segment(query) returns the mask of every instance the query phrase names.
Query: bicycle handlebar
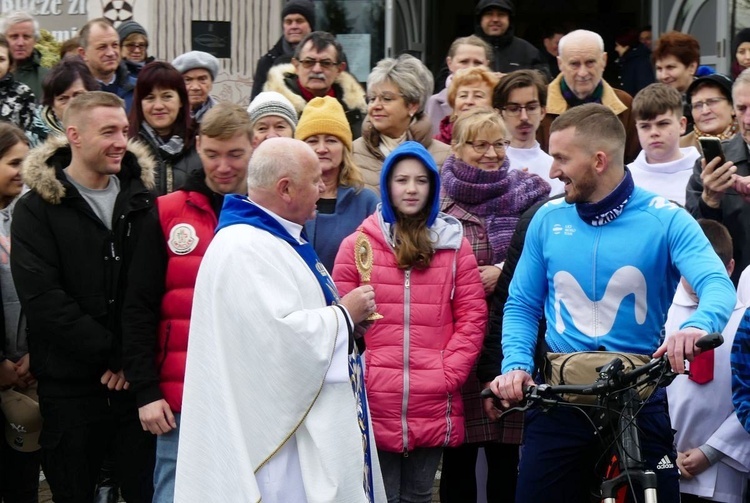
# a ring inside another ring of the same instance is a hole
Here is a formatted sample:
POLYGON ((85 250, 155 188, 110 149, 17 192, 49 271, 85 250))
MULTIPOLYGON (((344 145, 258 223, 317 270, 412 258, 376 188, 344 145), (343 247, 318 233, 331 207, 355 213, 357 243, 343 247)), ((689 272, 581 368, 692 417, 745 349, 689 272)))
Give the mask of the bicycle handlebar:
MULTIPOLYGON (((529 386, 524 388, 524 400, 546 399, 564 394, 587 395, 602 395, 606 393, 619 391, 636 384, 644 384, 657 381, 659 377, 671 372, 671 368, 666 353, 662 357, 653 359, 649 363, 629 371, 623 370, 621 360, 616 357, 600 369, 600 377, 594 382, 581 385, 554 385, 543 384, 536 386, 529 386), (642 383, 636 383, 637 379, 646 374, 653 374, 642 383)), ((712 333, 701 337, 694 345, 704 351, 718 347, 724 342, 723 336, 719 333, 712 333)), ((481 392, 481 398, 497 398, 489 387, 481 392)))

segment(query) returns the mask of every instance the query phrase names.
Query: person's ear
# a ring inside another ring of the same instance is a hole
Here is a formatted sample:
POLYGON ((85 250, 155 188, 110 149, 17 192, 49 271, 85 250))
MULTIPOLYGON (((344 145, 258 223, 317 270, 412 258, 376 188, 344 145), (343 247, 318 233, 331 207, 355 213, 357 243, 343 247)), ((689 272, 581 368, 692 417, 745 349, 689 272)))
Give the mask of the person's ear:
POLYGON ((66 129, 66 136, 71 146, 80 147, 81 145, 80 131, 79 131, 77 126, 73 125, 69 125, 66 129))
POLYGON ((408 104, 407 107, 410 118, 411 117, 412 119, 417 112, 419 107, 419 103, 415 103, 411 104, 408 104))
POLYGON ((606 153, 602 150, 595 152, 594 157, 594 168, 599 175, 603 174, 607 169, 609 165, 609 159, 606 153))
POLYGON ((689 66, 688 64, 687 70, 690 74, 694 76, 696 74, 698 66, 698 62, 692 62, 689 66))
POLYGON ((277 195, 286 203, 290 203, 292 199, 292 186, 291 181, 289 177, 282 177, 277 181, 275 186, 277 195))

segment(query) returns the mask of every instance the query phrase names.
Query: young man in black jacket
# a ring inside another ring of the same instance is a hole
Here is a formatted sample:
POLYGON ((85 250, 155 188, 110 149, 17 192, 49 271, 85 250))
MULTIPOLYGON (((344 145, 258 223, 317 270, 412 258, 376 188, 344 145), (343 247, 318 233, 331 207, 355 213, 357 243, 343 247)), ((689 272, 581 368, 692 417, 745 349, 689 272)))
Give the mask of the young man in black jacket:
POLYGON ((310 0, 289 0, 282 10, 282 26, 283 34, 272 48, 258 60, 253 80, 253 85, 251 95, 251 101, 262 91, 267 79, 267 75, 270 68, 276 65, 291 62, 297 45, 308 34, 314 30, 315 20, 315 6, 310 0))
POLYGON ((121 305, 127 289, 127 274, 143 220, 153 205, 153 163, 144 150, 126 146, 128 123, 122 100, 113 94, 99 91, 83 94, 72 100, 64 118, 67 139, 52 139, 28 157, 24 166, 24 178, 31 190, 17 202, 11 233, 13 245, 11 268, 21 304, 27 317, 31 373, 37 378, 40 405, 44 421, 40 439, 43 469, 57 503, 92 501, 102 459, 112 446, 123 496, 127 502, 151 502, 152 491, 154 436, 142 431, 133 394, 129 390, 121 368, 121 305))

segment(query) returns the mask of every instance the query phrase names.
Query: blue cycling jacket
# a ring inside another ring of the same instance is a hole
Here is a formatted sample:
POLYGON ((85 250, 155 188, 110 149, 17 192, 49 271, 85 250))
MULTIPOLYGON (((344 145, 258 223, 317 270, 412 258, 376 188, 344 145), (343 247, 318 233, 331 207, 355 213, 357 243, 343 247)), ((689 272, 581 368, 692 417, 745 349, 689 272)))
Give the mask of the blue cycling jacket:
POLYGON ((551 351, 564 352, 604 349, 610 351, 650 354, 658 347, 662 328, 681 273, 701 298, 699 309, 681 326, 721 332, 735 305, 736 293, 723 265, 695 220, 684 210, 662 197, 636 187, 622 213, 612 221, 600 226, 592 226, 579 217, 575 206, 561 199, 550 201, 539 210, 530 223, 522 255, 510 286, 509 297, 505 307, 502 332, 503 361, 502 373, 519 368, 532 373, 538 321, 543 314, 547 321, 546 341, 551 351))

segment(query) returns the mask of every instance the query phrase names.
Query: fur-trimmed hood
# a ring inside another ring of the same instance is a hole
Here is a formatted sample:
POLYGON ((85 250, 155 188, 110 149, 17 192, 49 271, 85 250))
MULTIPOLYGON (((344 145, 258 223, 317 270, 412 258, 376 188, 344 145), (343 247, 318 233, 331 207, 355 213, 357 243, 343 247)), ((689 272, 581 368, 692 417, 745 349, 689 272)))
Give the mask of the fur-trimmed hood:
MULTIPOLYGON (((275 91, 280 93, 290 100, 298 114, 301 114, 304 108, 307 103, 304 98, 289 87, 286 82, 287 79, 293 79, 298 83, 296 70, 293 64, 289 63, 274 66, 269 70, 266 83, 264 87, 264 91, 275 91)), ((348 110, 357 109, 366 114, 367 108, 364 90, 357 80, 348 71, 342 71, 332 85, 340 87, 341 93, 337 93, 337 97, 348 110)))
MULTIPOLYGON (((29 152, 22 166, 22 177, 25 184, 43 199, 51 204, 59 204, 66 193, 66 189, 60 178, 62 170, 70 163, 71 153, 67 137, 50 136, 46 142, 29 152)), ((127 150, 122 162, 122 168, 118 176, 121 178, 138 176, 146 189, 153 190, 155 186, 155 175, 156 163, 151 155, 148 147, 137 141, 129 140, 127 150)))

